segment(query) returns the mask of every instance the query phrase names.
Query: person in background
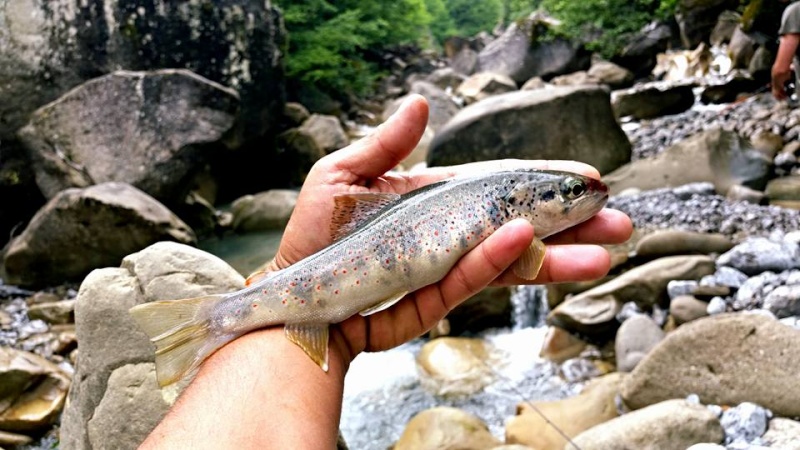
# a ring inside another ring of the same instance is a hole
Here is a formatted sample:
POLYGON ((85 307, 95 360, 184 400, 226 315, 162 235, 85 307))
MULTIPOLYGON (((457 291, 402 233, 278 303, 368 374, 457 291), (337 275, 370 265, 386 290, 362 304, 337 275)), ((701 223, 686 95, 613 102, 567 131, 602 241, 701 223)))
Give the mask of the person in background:
POLYGON ((777 100, 786 100, 790 95, 786 90, 786 83, 791 80, 793 68, 795 73, 795 89, 797 93, 800 88, 800 83, 797 82, 800 77, 800 64, 798 64, 798 51, 800 48, 800 2, 794 2, 786 7, 783 13, 779 30, 780 42, 776 57, 771 72, 771 87, 773 95, 777 100))
MULTIPOLYGON (((470 252, 466 254, 443 280, 412 293, 390 309, 365 317, 357 315, 331 327, 329 371, 324 373, 301 349, 284 337, 282 327, 263 328, 233 341, 212 355, 199 369, 198 375, 139 449, 333 449, 336 445, 343 398, 344 378, 351 361, 361 352, 386 350, 413 339, 430 329, 453 308, 491 283, 499 286, 529 283, 506 270, 530 244, 535 230, 523 219, 507 223, 470 252)), ((597 178, 600 174, 592 167, 575 161, 489 161, 462 166, 430 168, 413 174, 387 173, 405 158, 417 144, 426 126, 429 106, 421 96, 411 96, 391 118, 368 137, 319 160, 307 176, 273 264, 277 269, 289 266, 332 243, 327 228, 333 208, 332 198, 336 193, 372 191, 403 193, 471 169, 487 170, 516 167, 569 170, 597 178)), ((547 256, 535 284, 596 279, 605 275, 611 265, 608 252, 597 244, 624 243, 632 233, 631 220, 622 212, 606 209, 587 221, 547 239, 547 256)))

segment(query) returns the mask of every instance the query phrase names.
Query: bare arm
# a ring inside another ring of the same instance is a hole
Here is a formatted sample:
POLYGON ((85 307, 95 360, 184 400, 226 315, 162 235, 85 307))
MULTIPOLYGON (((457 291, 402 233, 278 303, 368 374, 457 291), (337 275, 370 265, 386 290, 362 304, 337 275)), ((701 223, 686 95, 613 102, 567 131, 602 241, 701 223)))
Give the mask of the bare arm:
POLYGON ((773 96, 780 101, 788 97, 785 89, 785 83, 792 77, 792 62, 800 43, 800 34, 789 33, 782 36, 776 58, 771 70, 771 85, 773 96))

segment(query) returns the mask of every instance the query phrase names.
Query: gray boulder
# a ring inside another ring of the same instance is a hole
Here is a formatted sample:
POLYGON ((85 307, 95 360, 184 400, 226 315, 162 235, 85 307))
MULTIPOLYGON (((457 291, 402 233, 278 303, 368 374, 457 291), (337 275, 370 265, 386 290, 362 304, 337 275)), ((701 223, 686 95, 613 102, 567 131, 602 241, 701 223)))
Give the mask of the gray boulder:
POLYGON ((764 298, 763 308, 773 313, 776 317, 781 318, 796 316, 800 316, 800 284, 795 284, 784 286, 778 286, 764 298))
POLYGON ((480 72, 472 75, 463 81, 456 89, 456 94, 463 98, 468 103, 474 103, 489 97, 515 91, 517 90, 517 84, 509 77, 505 75, 489 72, 480 72))
POLYGON ((623 382, 622 395, 625 404, 634 409, 642 408, 668 399, 684 397, 696 393, 704 404, 730 405, 749 401, 769 409, 778 415, 792 417, 800 414, 800 391, 786 388, 796 383, 796 375, 800 370, 800 330, 796 330, 764 315, 740 314, 721 314, 696 320, 680 327, 668 335, 636 368, 623 382))
POLYGON ((119 268, 106 268, 93 271, 82 283, 77 299, 76 312, 76 330, 80 346, 75 380, 62 420, 60 443, 63 448, 81 449, 98 448, 136 448, 164 415, 175 397, 163 396, 156 382, 154 368, 154 350, 146 335, 141 331, 127 312, 132 306, 149 301, 193 297, 241 289, 245 283, 243 277, 221 260, 197 249, 176 243, 161 242, 126 257, 119 268))
POLYGON ((163 70, 154 72, 118 72, 87 82, 34 113, 30 121, 18 134, 30 153, 39 187, 47 198, 53 198, 58 192, 71 187, 83 187, 113 181, 131 184, 162 201, 183 200, 188 191, 191 178, 208 160, 202 145, 219 141, 234 123, 239 105, 236 92, 184 70, 163 70))
POLYGON ((694 48, 702 42, 708 42, 712 31, 714 28, 721 13, 728 10, 736 10, 739 5, 738 0, 679 0, 677 3, 677 11, 675 17, 678 23, 682 42, 685 48, 694 48))
POLYGON ((800 268, 800 246, 791 242, 773 240, 761 237, 751 237, 719 257, 716 263, 720 266, 731 267, 751 276, 767 271, 780 272, 787 270, 800 268))
POLYGON ((607 175, 603 178, 613 195, 629 188, 636 188, 647 190, 668 187, 674 187, 697 182, 712 182, 717 193, 724 194, 734 185, 743 185, 756 189, 763 189, 770 172, 771 162, 735 132, 725 131, 720 128, 714 128, 677 143, 652 158, 637 160, 607 175))
POLYGON ((642 314, 638 314, 624 321, 617 332, 615 344, 615 348, 617 368, 618 372, 631 372, 636 366, 664 337, 664 333, 658 325, 648 316, 642 314))
POLYGON ((611 97, 612 107, 617 117, 631 116, 637 119, 648 119, 671 114, 675 114, 688 110, 694 103, 694 95, 691 84, 666 84, 662 82, 652 82, 643 84, 627 89, 614 91, 611 97))
POLYGON ((50 285, 80 278, 95 268, 118 264, 124 256, 161 240, 170 240, 193 244, 195 237, 193 231, 158 201, 132 186, 121 183, 105 183, 82 189, 75 188, 64 190, 47 203, 34 217, 26 229, 10 243, 4 258, 4 263, 9 283, 24 285, 50 285))
POLYGON ((735 31, 738 28, 742 18, 740 14, 734 11, 723 11, 718 17, 717 22, 712 31, 709 40, 712 45, 719 46, 725 43, 729 42, 735 31))
POLYGON ((718 82, 714 82, 704 87, 700 97, 701 101, 706 104, 718 104, 734 102, 741 94, 755 90, 758 86, 758 82, 746 72, 738 70, 734 71, 718 82))
POLYGON ((769 421, 768 429, 761 439, 764 444, 772 448, 779 448, 785 450, 800 450, 800 422, 784 418, 774 418, 769 421))
POLYGON ((652 22, 644 27, 639 31, 628 38, 626 43, 616 56, 612 57, 613 62, 633 72, 634 76, 638 78, 648 76, 657 63, 657 55, 666 51, 673 37, 670 25, 656 22, 652 22))
POLYGON ((463 74, 458 72, 450 67, 445 67, 434 71, 426 76, 425 80, 437 86, 443 90, 455 90, 467 77, 463 74))
POLYGON ((334 116, 317 114, 312 114, 301 126, 299 130, 312 138, 316 143, 326 154, 341 149, 349 144, 349 139, 338 118, 334 116))
POLYGON ((691 403, 685 400, 674 399, 665 401, 621 416, 589 429, 573 439, 575 446, 568 444, 563 449, 572 450, 576 446, 584 450, 624 449, 629 450, 684 450, 694 444, 711 442, 718 443, 722 442, 724 435, 721 425, 715 414, 704 406, 691 403))
POLYGON ((756 45, 757 45, 756 41, 742 30, 742 26, 740 24, 735 30, 728 46, 728 53, 731 59, 732 67, 735 68, 747 68, 754 54, 756 45))
POLYGON ((233 221, 233 228, 243 232, 277 229, 283 229, 287 224, 296 204, 298 192, 293 190, 280 190, 276 189, 252 195, 248 195, 235 200, 232 205, 233 221))
MULTIPOLYGON (((412 83, 410 93, 419 94, 426 98, 429 106, 428 126, 434 131, 438 131, 459 111, 459 107, 443 89, 431 82, 425 81, 417 81, 412 83)), ((383 111, 382 118, 384 122, 396 111, 407 98, 407 95, 390 103, 387 108, 383 111)))
POLYGON ((463 109, 436 135, 429 152, 428 163, 432 166, 458 164, 476 161, 507 158, 536 159, 568 159, 582 161, 593 165, 602 173, 606 173, 629 161, 631 153, 630 143, 614 118, 609 103, 607 90, 597 87, 557 87, 550 89, 514 92, 492 97, 463 109))
POLYGON ((593 62, 586 75, 604 84, 608 85, 611 89, 619 89, 629 87, 634 82, 634 75, 631 71, 612 62, 602 60, 598 60, 593 62))

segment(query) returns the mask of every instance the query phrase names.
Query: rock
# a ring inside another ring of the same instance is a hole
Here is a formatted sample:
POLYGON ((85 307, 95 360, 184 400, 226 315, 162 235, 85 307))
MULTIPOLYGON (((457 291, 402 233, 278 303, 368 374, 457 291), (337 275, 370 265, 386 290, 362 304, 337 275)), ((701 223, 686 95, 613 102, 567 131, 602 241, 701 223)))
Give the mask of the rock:
POLYGON ((800 245, 783 241, 779 242, 761 237, 755 237, 747 239, 719 257, 716 265, 731 267, 751 276, 767 271, 779 272, 787 270, 800 268, 800 245))
POLYGON ((626 88, 632 85, 634 80, 634 75, 630 70, 608 61, 598 60, 593 62, 588 71, 588 76, 602 83, 607 85, 612 89, 619 89, 626 88))
POLYGON ((599 80, 589 75, 587 71, 578 71, 566 75, 562 75, 555 77, 550 80, 550 83, 555 86, 571 86, 592 85, 596 85, 600 84, 599 80))
POLYGON ((719 46, 725 43, 729 42, 734 32, 738 27, 741 21, 741 15, 734 11, 725 10, 718 17, 717 22, 712 31, 709 40, 712 45, 719 46))
MULTIPOLYGON (((786 283, 791 272, 798 273, 797 271, 789 271, 776 274, 770 271, 766 271, 747 279, 738 290, 736 293, 731 306, 734 311, 749 310, 762 308, 765 297, 777 287, 786 283)), ((797 282, 796 278, 793 282, 797 282)))
POLYGON ((277 145, 280 150, 280 160, 279 164, 283 172, 280 176, 280 180, 284 181, 284 184, 290 186, 301 186, 312 166, 320 159, 326 155, 325 151, 317 140, 306 130, 299 128, 294 128, 281 133, 277 138, 277 145))
POLYGON ((74 313, 75 300, 66 300, 50 303, 40 303, 29 306, 28 311, 29 318, 32 320, 42 320, 50 324, 65 324, 74 322, 74 313))
MULTIPOLYGON (((428 102, 429 108, 428 125, 433 131, 437 131, 443 127, 459 111, 459 107, 451 98, 447 93, 436 85, 426 81, 417 81, 411 84, 410 93, 414 93, 424 96, 428 102)), ((383 111, 382 118, 384 122, 399 108, 408 96, 404 96, 394 101, 383 111)))
POLYGON ((496 96, 474 104, 460 111, 436 136, 431 146, 428 161, 431 166, 460 164, 467 162, 507 158, 536 159, 568 159, 582 161, 593 165, 602 173, 607 173, 630 160, 629 142, 614 119, 609 105, 607 92, 600 87, 556 87, 551 89, 515 92, 496 96), (557 128, 552 123, 560 123, 557 128))
POLYGON ((467 76, 474 74, 478 68, 479 58, 478 52, 471 48, 466 47, 450 58, 451 66, 458 73, 467 76))
POLYGON ((411 419, 400 437, 393 447, 394 450, 437 450, 450 449, 471 450, 486 450, 494 448, 502 444, 493 437, 485 423, 476 417, 456 408, 444 407, 437 407, 422 411, 411 419))
POLYGON ((517 85, 513 80, 505 75, 487 72, 480 72, 470 76, 456 88, 456 94, 464 98, 467 103, 474 103, 492 96, 515 91, 517 90, 517 85))
POLYGON ((422 348, 416 358, 417 364, 420 374, 420 382, 428 391, 440 396, 456 396, 473 394, 481 390, 493 380, 491 369, 487 365, 490 355, 485 342, 475 338, 442 337, 427 342, 422 348))
POLYGON ((756 44, 755 40, 742 30, 742 26, 738 25, 735 29, 728 47, 728 53, 731 59, 733 69, 734 68, 747 68, 753 56, 755 50, 756 44))
POLYGON ((586 357, 578 357, 569 359, 563 362, 559 368, 559 374, 563 380, 569 383, 576 383, 591 380, 603 375, 603 371, 601 371, 601 366, 597 362, 586 357))
POLYGON ((171 242, 160 242, 123 259, 122 268, 105 268, 94 271, 83 282, 78 294, 75 313, 80 352, 69 403, 63 413, 60 440, 63 448, 98 448, 106 445, 110 448, 130 448, 126 444, 141 442, 149 432, 144 424, 154 424, 165 414, 170 404, 156 388, 153 366, 154 355, 152 345, 130 316, 128 310, 135 305, 148 301, 195 297, 241 289, 244 285, 244 278, 219 258, 194 248, 171 242), (114 392, 107 390, 109 386, 126 386, 123 390, 114 392), (143 418, 144 423, 133 423, 129 417, 143 418))
POLYGON ((750 139, 754 148, 762 153, 768 159, 773 160, 776 156, 784 147, 783 137, 780 135, 770 131, 762 130, 752 135, 750 139))
POLYGON ((187 194, 190 179, 208 160, 206 144, 218 141, 233 127, 240 101, 236 92, 184 70, 161 70, 153 72, 116 72, 87 82, 33 113, 27 125, 19 131, 19 137, 31 156, 37 184, 44 195, 50 199, 63 190, 72 187, 82 187, 109 182, 122 182, 131 184, 162 201, 180 201, 187 194))
POLYGON ((748 73, 750 73, 755 80, 765 81, 770 79, 771 73, 771 67, 774 60, 775 56, 767 47, 762 45, 757 48, 754 53, 747 68, 748 73))
POLYGON ((534 12, 526 19, 511 23, 503 34, 486 46, 478 55, 478 71, 497 73, 510 77, 519 85, 531 78, 537 76, 547 79, 560 75, 588 69, 590 64, 590 54, 582 45, 560 37, 540 41, 541 27, 549 28, 551 20, 540 13, 534 12))
POLYGON ((681 295, 671 300, 670 305, 670 315, 675 319, 677 326, 709 315, 708 310, 709 303, 702 301, 691 295, 681 295))
POLYGON ((639 31, 631 35, 623 47, 612 59, 613 62, 633 72, 636 78, 647 77, 656 65, 657 61, 657 55, 666 51, 672 39, 672 31, 670 25, 663 23, 659 23, 654 21, 644 27, 639 31))
POLYGON ((719 297, 715 297, 709 301, 706 311, 708 315, 715 315, 725 313, 727 310, 727 302, 723 298, 719 297))
POLYGON ((681 37, 684 47, 689 48, 694 48, 702 42, 707 42, 720 14, 725 11, 730 10, 735 10, 738 5, 737 0, 679 0, 677 7, 677 11, 675 17, 678 23, 681 37))
MULTIPOLYGON (((110 68, 120 67, 147 70, 174 68, 188 69, 221 85, 235 87, 242 99, 240 121, 233 133, 239 142, 271 134, 279 122, 284 100, 283 48, 285 35, 279 10, 273 5, 247 0, 228 0, 209 10, 206 3, 196 1, 165 4, 161 7, 136 8, 126 1, 114 0, 104 2, 102 11, 95 10, 96 5, 60 0, 45 3, 25 1, 5 2, 0 8, 5 24, 0 34, 0 84, 5 87, 0 96, 0 140, 13 139, 14 132, 26 122, 30 113, 90 78, 107 73, 110 68)), ((197 121, 184 130, 200 126, 197 121)), ((133 142, 143 136, 128 136, 133 142)))
POLYGON ((688 109, 694 104, 694 96, 691 85, 684 84, 680 85, 671 85, 660 82, 642 84, 632 88, 614 91, 611 95, 612 108, 617 117, 631 116, 637 119, 648 119, 661 116, 679 113, 688 109))
POLYGON ((533 77, 525 82, 519 90, 532 90, 541 89, 546 87, 549 85, 540 77, 533 77))
POLYGON ((800 450, 800 422, 784 418, 774 418, 769 421, 768 429, 764 434, 761 439, 764 444, 772 448, 787 450, 800 450))
POLYGON ((728 236, 717 233, 702 233, 672 229, 655 231, 642 237, 636 245, 635 250, 636 255, 642 257, 656 257, 687 254, 702 254, 721 253, 731 249, 734 245, 728 236))
POLYGON ((556 363, 562 363, 569 359, 577 357, 585 350, 588 344, 560 327, 550 326, 545 337, 540 352, 540 356, 556 363))
POLYGON ((518 404, 515 416, 507 420, 506 425, 505 438, 507 443, 523 444, 535 449, 548 449, 561 448, 565 442, 563 436, 556 431, 556 427, 571 438, 592 427, 601 424, 618 416, 615 400, 624 374, 613 373, 590 381, 577 396, 555 401, 537 401, 531 402, 535 409, 527 402, 518 404))
POLYGON ((795 209, 800 209, 800 175, 793 175, 770 180, 767 184, 765 191, 766 196, 770 204, 787 207, 795 209))
POLYGON ((511 327, 511 318, 512 314, 511 291, 506 287, 487 287, 464 302, 448 313, 447 318, 450 324, 450 335, 460 335, 466 333, 476 333, 491 328, 511 327))
POLYGON ((701 285, 714 286, 726 286, 732 288, 738 289, 748 280, 748 276, 740 271, 731 267, 723 266, 718 266, 716 272, 712 275, 701 278, 701 285))
MULTIPOLYGON (((683 450, 696 443, 721 442, 724 436, 722 428, 715 414, 703 406, 676 399, 662 402, 637 411, 634 411, 589 429, 574 438, 574 444, 583 450, 627 449, 648 450, 683 450)), ((570 445, 566 445, 565 450, 574 448, 570 445)))
POLYGON ((746 401, 756 403, 782 416, 797 416, 800 412, 800 392, 786 389, 800 368, 800 332, 763 315, 747 314, 722 314, 696 320, 680 327, 669 335, 640 363, 623 384, 622 395, 624 403, 635 410, 667 399, 684 397, 696 393, 704 404, 737 404, 746 401))
POLYGON ((734 71, 721 80, 710 84, 704 87, 700 96, 700 101, 705 104, 720 104, 733 102, 737 100, 741 94, 751 92, 759 87, 757 81, 747 73, 739 71, 734 71))
POLYGON ((739 184, 756 189, 763 188, 769 175, 770 161, 764 158, 762 154, 751 147, 748 141, 733 132, 725 131, 719 128, 713 128, 673 145, 655 157, 632 162, 607 175, 603 179, 609 187, 613 195, 631 187, 636 187, 644 190, 683 185, 698 182, 713 182, 716 192, 723 194, 727 192, 731 186, 739 184))
POLYGON ((8 446, 13 448, 16 446, 24 446, 29 444, 33 442, 33 439, 30 437, 25 435, 13 433, 2 431, 0 431, 0 446, 8 446))
POLYGON ((123 183, 110 182, 83 189, 72 188, 61 192, 36 214, 22 234, 12 241, 5 255, 4 263, 9 282, 22 285, 51 285, 80 278, 95 268, 117 264, 126 255, 161 240, 173 240, 191 244, 196 240, 191 229, 160 203, 138 189, 123 183))
POLYGON ((287 102, 284 106, 283 115, 291 127, 298 127, 310 117, 310 113, 302 104, 295 102, 287 102))
POLYGON ((458 72, 451 67, 447 67, 438 69, 427 75, 425 79, 429 82, 437 86, 443 90, 455 90, 467 77, 463 74, 458 72))
POLYGON ((238 231, 247 232, 277 229, 283 229, 287 224, 296 204, 298 192, 293 190, 276 189, 252 195, 244 196, 234 201, 232 205, 233 219, 233 228, 238 231))
POLYGON ((624 321, 617 332, 615 344, 615 352, 616 356, 617 370, 621 372, 631 372, 636 366, 664 337, 664 333, 658 325, 649 317, 642 314, 638 314, 624 321))
POLYGON ((794 285, 779 286, 770 292, 763 300, 763 308, 773 313, 777 318, 782 318, 800 315, 800 284, 792 284, 794 285))
POLYGON ((735 407, 724 410, 720 419, 720 421, 725 433, 725 443, 730 444, 738 441, 748 443, 753 441, 761 436, 766 432, 768 423, 771 413, 758 405, 748 402, 744 402, 735 407))
POLYGON ((726 194, 726 198, 735 202, 745 202, 757 205, 764 203, 765 196, 764 192, 740 185, 731 185, 726 194))
POLYGON ((312 114, 301 126, 299 129, 312 138, 323 151, 327 153, 331 153, 344 147, 349 144, 349 140, 338 118, 334 116, 316 114, 312 114))
POLYGON ((0 430, 14 432, 36 432, 45 430, 57 420, 65 401, 70 384, 70 378, 56 365, 35 354, 4 347, 0 347, 0 430))
MULTIPOLYGON (((3 200, 0 204, 0 248, 4 247, 13 234, 11 230, 18 230, 25 226, 29 220, 46 201, 36 185, 35 176, 28 156, 21 144, 15 141, 0 139, 0 196, 3 200)), ((0 112, 0 117, 4 117, 0 112)))
POLYGON ((617 315, 625 303, 632 301, 649 309, 653 305, 666 303, 667 297, 666 287, 668 282, 675 279, 696 279, 714 272, 714 261, 708 256, 676 256, 658 259, 633 269, 606 283, 572 297, 553 310, 548 317, 548 324, 562 327, 570 331, 576 331, 582 335, 603 338, 613 333, 617 326, 617 315))

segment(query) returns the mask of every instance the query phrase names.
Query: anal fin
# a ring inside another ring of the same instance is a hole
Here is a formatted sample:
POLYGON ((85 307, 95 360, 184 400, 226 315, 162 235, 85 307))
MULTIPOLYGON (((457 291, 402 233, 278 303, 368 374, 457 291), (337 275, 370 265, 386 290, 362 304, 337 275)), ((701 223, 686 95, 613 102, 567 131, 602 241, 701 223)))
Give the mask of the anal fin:
POLYGON ((359 315, 366 316, 385 310, 390 307, 399 301, 407 295, 409 291, 403 291, 399 293, 381 301, 361 311, 359 315))
POLYGON ((535 238, 530 245, 517 260, 513 263, 512 268, 514 274, 519 277, 526 280, 532 280, 536 278, 542 266, 546 252, 546 246, 539 238, 535 238))
POLYGON ((286 336, 289 340, 297 345, 317 364, 322 368, 322 370, 327 372, 328 368, 328 354, 329 324, 286 324, 284 329, 286 336))

